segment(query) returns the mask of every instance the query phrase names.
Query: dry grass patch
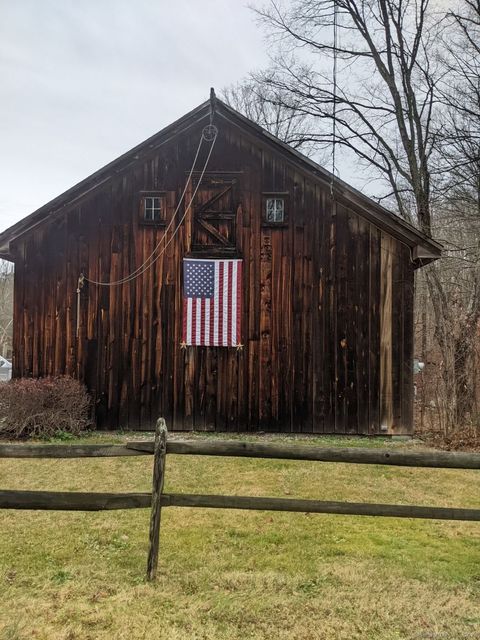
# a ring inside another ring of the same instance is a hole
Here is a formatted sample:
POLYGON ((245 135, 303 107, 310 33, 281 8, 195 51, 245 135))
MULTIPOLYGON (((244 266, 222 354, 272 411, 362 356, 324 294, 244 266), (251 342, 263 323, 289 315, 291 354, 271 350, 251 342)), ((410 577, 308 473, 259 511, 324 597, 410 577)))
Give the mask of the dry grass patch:
MULTIPOLYGON (((93 513, 0 511, 0 638, 14 640, 33 638, 53 640, 121 639, 234 640, 247 638, 413 640, 430 638, 460 640, 480 637, 480 529, 479 524, 395 519, 169 508, 163 514, 159 579, 155 585, 144 584, 149 514, 146 510, 93 513)), ((473 471, 435 470, 302 462, 168 456, 166 491, 292 496, 332 499, 478 507, 479 474, 473 471)), ((1 488, 114 491, 150 490, 152 457, 93 460, 1 460, 0 483, 1 488)), ((344 444, 329 438, 328 443, 344 444)))

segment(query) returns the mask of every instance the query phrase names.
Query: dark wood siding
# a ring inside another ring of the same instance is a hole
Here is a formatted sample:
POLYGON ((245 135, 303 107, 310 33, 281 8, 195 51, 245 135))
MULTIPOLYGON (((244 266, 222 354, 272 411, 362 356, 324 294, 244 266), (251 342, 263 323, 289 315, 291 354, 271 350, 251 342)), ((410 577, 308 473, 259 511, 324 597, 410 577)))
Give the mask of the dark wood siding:
MULTIPOLYGON (((142 191, 160 190, 166 194, 167 222, 171 219, 193 159, 202 127, 180 135, 133 163, 82 198, 66 206, 63 211, 16 240, 14 368, 15 376, 75 375, 86 382, 94 398, 99 427, 150 428, 158 415, 164 415, 175 429, 288 431, 328 433, 379 433, 382 425, 391 433, 412 432, 412 342, 413 270, 409 248, 368 222, 342 199, 332 200, 327 185, 293 164, 278 150, 237 126, 221 121, 219 137, 196 205, 203 203, 215 192, 215 176, 235 185, 218 207, 227 213, 216 228, 244 259, 243 349, 192 347, 181 350, 182 304, 182 256, 212 241, 212 235, 196 225, 192 211, 161 258, 145 273, 128 284, 109 288, 86 284, 81 292, 78 338, 76 292, 78 277, 82 271, 94 280, 113 281, 130 274, 146 260, 164 235, 164 228, 139 224, 139 203, 142 191), (286 192, 288 224, 277 227, 263 224, 264 193, 286 192)), ((202 167, 206 153, 202 152, 198 164, 202 167)))

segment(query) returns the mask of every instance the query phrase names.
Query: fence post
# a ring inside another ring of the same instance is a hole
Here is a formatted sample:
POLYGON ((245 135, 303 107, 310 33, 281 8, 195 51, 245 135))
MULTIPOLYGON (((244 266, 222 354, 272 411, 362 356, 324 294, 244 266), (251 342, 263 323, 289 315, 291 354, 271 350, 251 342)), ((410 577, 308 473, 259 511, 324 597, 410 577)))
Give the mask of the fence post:
POLYGON ((161 509, 161 496, 163 489, 165 470, 167 432, 167 427, 164 418, 158 418, 156 425, 154 455, 151 512, 149 538, 150 543, 147 566, 147 581, 154 581, 156 576, 158 561, 160 531, 161 509))

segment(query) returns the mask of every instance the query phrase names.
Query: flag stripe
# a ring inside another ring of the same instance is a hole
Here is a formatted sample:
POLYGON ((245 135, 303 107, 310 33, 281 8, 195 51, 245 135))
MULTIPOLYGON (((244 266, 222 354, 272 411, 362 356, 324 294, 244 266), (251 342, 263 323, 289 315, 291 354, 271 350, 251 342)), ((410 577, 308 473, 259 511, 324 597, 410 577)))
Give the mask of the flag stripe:
POLYGON ((210 299, 203 299, 204 309, 204 320, 203 327, 204 333, 203 337, 202 344, 208 346, 210 342, 210 299))
POLYGON ((197 344, 196 337, 196 299, 192 297, 191 302, 191 344, 197 344))
POLYGON ((241 343, 241 331, 242 309, 242 291, 241 284, 243 281, 243 264, 241 260, 236 263, 237 272, 236 281, 236 316, 235 314, 236 321, 236 343, 237 345, 241 343))
POLYGON ((223 346, 223 327, 224 329, 223 320, 224 310, 223 306, 224 290, 223 277, 224 269, 224 265, 223 261, 220 261, 218 267, 219 265, 219 275, 218 273, 219 289, 218 298, 219 300, 218 307, 219 305, 218 318, 219 327, 217 345, 223 346))
POLYGON ((188 299, 184 297, 183 300, 183 316, 182 337, 182 342, 186 344, 187 340, 187 317, 188 303, 188 299))
POLYGON ((231 344, 237 344, 237 288, 238 264, 235 260, 232 264, 232 273, 231 296, 231 319, 230 323, 231 335, 231 344))
POLYGON ((196 344, 200 344, 200 338, 201 316, 201 299, 197 298, 194 299, 195 309, 195 324, 194 328, 196 344))
POLYGON ((223 281, 222 304, 222 318, 223 322, 222 333, 222 346, 228 346, 228 303, 229 305, 228 296, 228 263, 224 263, 223 268, 223 281))
POLYGON ((218 345, 219 333, 219 264, 217 261, 215 264, 215 271, 214 294, 214 334, 212 343, 214 346, 218 345))
POLYGON ((186 340, 187 344, 192 344, 192 298, 188 298, 187 301, 187 338, 186 340))
POLYGON ((228 272, 227 277, 227 314, 226 312, 227 320, 227 345, 232 345, 232 320, 233 314, 232 303, 233 299, 232 294, 233 262, 228 262, 227 268, 228 272))
POLYGON ((212 345, 214 344, 214 301, 210 299, 209 301, 210 309, 210 339, 209 344, 212 345))

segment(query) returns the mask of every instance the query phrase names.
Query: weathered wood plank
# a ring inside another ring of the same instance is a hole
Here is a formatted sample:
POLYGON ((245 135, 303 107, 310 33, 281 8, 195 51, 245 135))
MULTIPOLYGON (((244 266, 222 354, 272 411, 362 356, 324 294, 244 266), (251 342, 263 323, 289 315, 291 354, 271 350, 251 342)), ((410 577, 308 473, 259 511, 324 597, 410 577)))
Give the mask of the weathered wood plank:
POLYGON ((327 393, 324 372, 327 353, 325 346, 325 308, 326 284, 327 280, 326 267, 328 263, 328 245, 326 237, 326 213, 325 200, 326 194, 321 192, 317 186, 315 194, 315 214, 313 238, 313 244, 314 248, 312 258, 313 277, 312 302, 312 431, 319 433, 324 432, 325 428, 326 401, 327 393))
POLYGON ((116 510, 120 509, 147 508, 151 506, 151 493, 100 493, 33 491, 7 490, 0 490, 0 509, 52 510, 85 511, 116 510))
POLYGON ((370 261, 368 299, 369 329, 368 340, 369 344, 368 373, 369 396, 368 401, 369 427, 368 431, 371 435, 380 433, 380 327, 381 323, 380 312, 380 299, 381 261, 380 248, 381 242, 380 231, 370 224, 370 261))
POLYGON ((359 266, 356 259, 356 251, 361 242, 359 226, 359 219, 357 215, 349 211, 347 218, 347 228, 348 237, 347 254, 348 258, 346 272, 346 307, 348 315, 346 319, 347 329, 347 337, 345 350, 346 360, 346 384, 345 388, 346 408, 346 432, 353 434, 359 433, 359 411, 360 403, 363 398, 359 393, 360 379, 358 373, 358 351, 361 340, 361 327, 359 298, 361 294, 361 288, 358 281, 359 275, 359 266))
POLYGON ((126 445, 101 445, 91 444, 65 445, 47 444, 43 445, 35 444, 0 444, 0 458, 73 458, 96 457, 114 457, 127 456, 144 455, 154 452, 131 448, 126 445))
POLYGON ((336 269, 335 273, 336 305, 334 309, 335 337, 335 366, 334 379, 336 384, 335 403, 335 433, 345 433, 347 426, 349 395, 348 382, 348 351, 350 338, 354 329, 352 316, 349 312, 348 306, 348 267, 349 263, 348 248, 349 241, 348 224, 348 213, 346 209, 335 202, 336 218, 336 269))
POLYGON ((414 342, 414 318, 413 314, 414 302, 414 275, 411 265, 411 259, 409 247, 403 247, 403 263, 404 309, 402 314, 403 322, 403 351, 401 356, 403 368, 402 421, 403 431, 408 433, 413 432, 413 405, 414 395, 413 372, 414 342))
MULTIPOLYGON (((480 453, 473 453, 436 451, 405 451, 385 450, 369 448, 329 448, 301 445, 283 445, 271 443, 228 441, 197 441, 179 440, 167 442, 167 453, 185 455, 203 455, 282 459, 369 464, 422 467, 470 469, 480 469, 480 453)), ((129 442, 126 447, 153 453, 153 442, 149 441, 129 442)))
POLYGON ((428 519, 434 519, 468 521, 480 521, 480 509, 473 509, 421 506, 363 503, 336 502, 299 499, 239 496, 180 494, 162 494, 162 506, 191 507, 277 511, 330 514, 373 516, 428 519))
POLYGON ((399 242, 395 242, 392 247, 393 251, 392 256, 392 414, 393 418, 392 429, 392 433, 399 433, 403 432, 402 418, 403 380, 403 311, 405 307, 404 302, 403 264, 402 253, 402 246, 399 242))
MULTIPOLYGON (((315 460, 327 462, 343 462, 361 464, 379 464, 403 466, 470 469, 480 469, 480 454, 476 453, 433 451, 418 452, 355 448, 327 448, 299 445, 280 445, 269 443, 255 443, 232 441, 197 441, 179 440, 167 442, 167 453, 185 455, 205 455, 302 460, 315 460)), ((123 445, 46 445, 8 444, 0 445, 0 458, 69 458, 135 456, 153 454, 155 444, 151 441, 133 441, 123 445)))
POLYGON ((382 233, 381 244, 381 278, 380 301, 380 423, 380 430, 391 433, 393 422, 393 382, 392 375, 393 327, 392 304, 392 275, 394 242, 392 238, 382 233))
MULTIPOLYGON (((348 503, 311 500, 262 497, 183 494, 161 494, 161 507, 211 508, 280 511, 295 512, 392 517, 454 520, 465 521, 480 521, 480 513, 479 509, 361 503, 348 503)), ((39 510, 91 511, 145 508, 151 506, 151 494, 147 493, 114 494, 108 493, 101 494, 68 492, 0 491, 0 509, 39 510)))
POLYGON ((260 278, 260 347, 259 370, 259 415, 260 425, 267 430, 271 428, 272 410, 272 250, 272 229, 262 228, 261 244, 260 272, 255 276, 260 278))
POLYGON ((357 330, 358 328, 356 347, 356 393, 358 405, 358 431, 362 434, 369 434, 369 400, 370 396, 369 375, 369 364, 370 360, 369 345, 369 322, 371 310, 369 304, 369 274, 371 266, 370 257, 370 227, 362 218, 358 217, 358 237, 355 254, 357 281, 357 330))

